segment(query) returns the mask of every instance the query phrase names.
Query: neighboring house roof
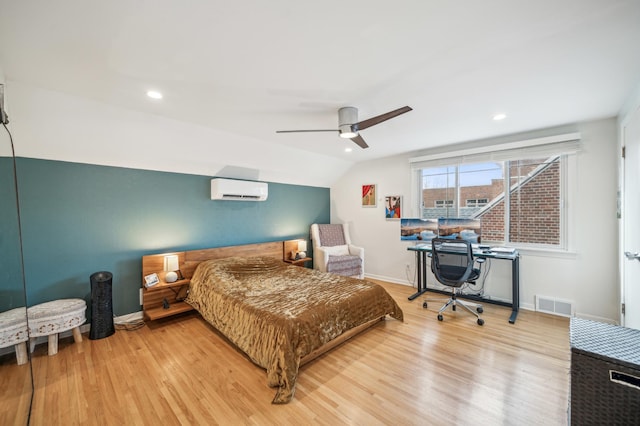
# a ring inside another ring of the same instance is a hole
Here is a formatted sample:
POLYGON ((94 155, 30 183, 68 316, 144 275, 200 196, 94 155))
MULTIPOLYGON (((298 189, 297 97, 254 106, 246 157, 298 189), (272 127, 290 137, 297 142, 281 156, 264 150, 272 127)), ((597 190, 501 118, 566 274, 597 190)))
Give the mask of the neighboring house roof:
MULTIPOLYGON (((549 168, 560 156, 554 156, 550 157, 533 170, 526 176, 511 186, 508 193, 512 193, 516 190, 524 186, 531 181, 537 176, 549 168)), ((504 200, 504 192, 503 192, 493 199, 479 210, 475 210, 475 213, 468 217, 475 218, 480 217, 504 200)))

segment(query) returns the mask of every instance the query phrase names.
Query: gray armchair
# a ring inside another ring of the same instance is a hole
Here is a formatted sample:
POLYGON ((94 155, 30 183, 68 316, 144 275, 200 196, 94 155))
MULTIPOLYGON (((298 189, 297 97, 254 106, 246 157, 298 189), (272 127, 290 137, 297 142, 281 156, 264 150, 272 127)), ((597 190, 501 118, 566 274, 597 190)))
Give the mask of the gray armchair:
POLYGON ((340 275, 351 276, 359 278, 364 278, 364 248, 353 245, 350 238, 348 224, 311 224, 311 237, 313 249, 313 261, 314 269, 326 272, 334 273, 340 275))

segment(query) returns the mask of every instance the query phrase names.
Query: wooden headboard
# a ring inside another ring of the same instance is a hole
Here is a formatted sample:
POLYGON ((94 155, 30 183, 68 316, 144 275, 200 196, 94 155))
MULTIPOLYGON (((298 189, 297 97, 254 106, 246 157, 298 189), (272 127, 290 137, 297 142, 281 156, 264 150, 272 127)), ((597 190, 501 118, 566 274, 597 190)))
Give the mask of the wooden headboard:
POLYGON ((142 256, 142 282, 144 282, 144 276, 148 275, 152 273, 157 273, 162 282, 166 273, 163 271, 164 263, 164 257, 168 255, 178 255, 179 259, 179 267, 185 279, 190 279, 199 263, 206 260, 218 259, 235 256, 245 257, 254 256, 264 256, 282 260, 284 259, 284 241, 271 242, 213 248, 189 251, 165 253, 142 256))
POLYGON ((192 310, 191 306, 184 302, 189 287, 190 281, 199 263, 203 261, 236 256, 244 257, 255 256, 271 257, 280 260, 284 260, 284 248, 288 242, 278 241, 276 242, 262 243, 204 249, 198 250, 147 255, 142 257, 142 299, 144 318, 148 320, 153 320, 192 310), (164 258, 168 255, 177 255, 179 260, 179 268, 184 278, 172 283, 165 283, 164 258), (160 283, 150 288, 144 288, 144 276, 154 273, 158 275, 160 283), (171 304, 168 308, 164 306, 164 302, 171 304))

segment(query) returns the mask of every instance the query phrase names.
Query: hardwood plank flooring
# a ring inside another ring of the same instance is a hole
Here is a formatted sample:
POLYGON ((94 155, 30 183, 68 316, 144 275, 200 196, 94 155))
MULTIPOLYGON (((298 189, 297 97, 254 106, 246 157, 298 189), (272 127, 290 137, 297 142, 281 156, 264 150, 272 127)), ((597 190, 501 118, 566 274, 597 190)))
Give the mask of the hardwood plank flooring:
POLYGON ((28 418, 32 390, 30 368, 29 364, 17 365, 15 353, 11 353, 0 356, 0 425, 18 425, 25 424, 28 418))
MULTIPOLYGON (((350 424, 365 425, 390 424, 413 425, 566 425, 569 382, 569 320, 564 318, 521 310, 515 325, 508 324, 509 308, 485 304, 485 326, 478 326, 472 316, 462 311, 446 313, 443 323, 436 320, 436 304, 428 309, 422 309, 422 297, 410 302, 406 298, 416 290, 407 286, 381 283, 399 303, 405 314, 404 323, 389 318, 301 368, 294 400, 287 405, 271 405, 275 390, 267 387, 265 371, 254 365, 195 313, 158 321, 136 331, 120 331, 108 338, 75 344, 72 338, 60 339, 58 355, 46 356, 46 345, 37 347, 33 359, 35 390, 31 419, 32 425, 61 425, 84 424, 117 425, 241 424, 254 425, 350 424)), ((2 400, 0 412, 5 412, 10 401, 2 400)))

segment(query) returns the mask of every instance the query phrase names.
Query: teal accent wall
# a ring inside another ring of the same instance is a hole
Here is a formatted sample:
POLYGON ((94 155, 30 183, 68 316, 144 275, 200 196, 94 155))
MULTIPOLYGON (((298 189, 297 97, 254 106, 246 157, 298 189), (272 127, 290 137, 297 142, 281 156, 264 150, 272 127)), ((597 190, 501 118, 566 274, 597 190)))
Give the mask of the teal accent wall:
POLYGON ((23 277, 20 253, 20 245, 15 185, 13 169, 13 159, 9 157, 0 157, 0 312, 18 307, 25 306, 25 294, 23 286, 23 277))
POLYGON ((211 201, 210 196, 210 176, 203 176, 22 158, 17 163, 23 231, 25 273, 28 305, 61 298, 80 297, 90 302, 90 274, 105 270, 113 273, 113 307, 116 316, 140 311, 139 294, 141 279, 141 257, 147 254, 302 238, 308 238, 310 225, 315 222, 330 223, 330 190, 326 188, 270 183, 268 200, 263 202, 227 201, 211 201))

